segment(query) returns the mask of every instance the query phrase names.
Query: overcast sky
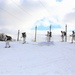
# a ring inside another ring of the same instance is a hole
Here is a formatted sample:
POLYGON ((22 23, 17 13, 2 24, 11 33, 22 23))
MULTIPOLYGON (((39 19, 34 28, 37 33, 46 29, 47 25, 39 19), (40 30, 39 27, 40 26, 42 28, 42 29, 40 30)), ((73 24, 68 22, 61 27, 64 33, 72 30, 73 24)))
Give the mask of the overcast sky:
POLYGON ((58 31, 63 30, 65 25, 67 24, 68 26, 68 31, 70 31, 75 30, 75 0, 0 0, 0 32, 5 33, 11 34, 15 34, 16 33, 18 29, 22 31, 31 32, 29 31, 33 30, 36 25, 38 26, 38 30, 44 30, 42 31, 47 30, 48 30, 47 26, 48 28, 51 24, 53 26, 53 30, 54 32, 58 31), (46 26, 46 29, 45 28, 46 26))

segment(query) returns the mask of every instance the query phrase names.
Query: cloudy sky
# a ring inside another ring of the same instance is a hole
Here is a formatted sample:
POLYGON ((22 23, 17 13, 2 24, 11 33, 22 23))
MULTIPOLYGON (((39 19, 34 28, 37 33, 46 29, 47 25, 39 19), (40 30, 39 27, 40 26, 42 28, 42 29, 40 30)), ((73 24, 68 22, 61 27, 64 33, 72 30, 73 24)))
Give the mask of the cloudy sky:
POLYGON ((68 26, 68 31, 70 31, 75 30, 75 0, 0 0, 0 32, 5 33, 11 34, 15 34, 16 33, 18 29, 22 31, 30 32, 31 31, 35 29, 33 28, 37 25, 38 26, 38 30, 41 31, 48 30, 50 25, 52 25, 52 28, 54 32, 58 32, 57 31, 59 32, 60 30, 64 30, 65 25, 67 24, 68 26))

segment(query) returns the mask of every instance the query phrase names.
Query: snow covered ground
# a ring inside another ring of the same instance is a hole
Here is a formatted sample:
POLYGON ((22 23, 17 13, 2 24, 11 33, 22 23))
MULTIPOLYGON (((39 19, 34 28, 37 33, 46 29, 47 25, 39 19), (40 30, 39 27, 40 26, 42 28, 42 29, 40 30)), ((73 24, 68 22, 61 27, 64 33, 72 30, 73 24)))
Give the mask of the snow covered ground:
POLYGON ((75 75, 75 43, 71 44, 70 42, 54 42, 53 44, 49 45, 42 45, 42 46, 37 43, 39 42, 29 42, 25 44, 21 44, 23 43, 20 41, 18 42, 10 42, 11 46, 11 48, 4 48, 5 44, 5 42, 0 42, 0 75, 75 75))

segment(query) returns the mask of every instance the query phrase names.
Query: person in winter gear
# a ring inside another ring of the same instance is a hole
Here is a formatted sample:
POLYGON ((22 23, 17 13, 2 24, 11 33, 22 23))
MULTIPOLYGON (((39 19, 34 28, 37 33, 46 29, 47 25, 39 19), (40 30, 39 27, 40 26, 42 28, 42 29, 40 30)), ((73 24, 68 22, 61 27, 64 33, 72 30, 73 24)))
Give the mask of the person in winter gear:
POLYGON ((73 31, 72 30, 72 36, 71 34, 72 38, 71 44, 72 43, 73 43, 75 39, 75 32, 73 31))
POLYGON ((22 34, 23 40, 23 44, 26 43, 26 32, 23 32, 22 34))
POLYGON ((47 36, 46 34, 47 38, 47 42, 50 42, 52 36, 52 32, 47 31, 47 36))
POLYGON ((10 40, 11 42, 12 38, 13 37, 6 35, 5 36, 6 45, 5 48, 10 48, 11 47, 9 43, 10 40))
POLYGON ((61 31, 61 34, 62 42, 64 42, 64 38, 66 37, 66 32, 65 31, 61 31))

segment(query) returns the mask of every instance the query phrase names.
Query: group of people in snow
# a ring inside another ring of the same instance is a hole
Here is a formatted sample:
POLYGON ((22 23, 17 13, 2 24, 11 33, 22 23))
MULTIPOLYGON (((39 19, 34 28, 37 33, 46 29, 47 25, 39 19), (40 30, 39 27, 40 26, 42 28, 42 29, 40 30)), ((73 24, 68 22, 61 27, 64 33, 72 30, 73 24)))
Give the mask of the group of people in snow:
MULTIPOLYGON (((67 35, 67 33, 65 31, 61 31, 61 37, 63 43, 66 39, 67 35)), ((47 38, 47 42, 50 42, 52 36, 52 32, 47 31, 47 36, 46 34, 47 38)), ((73 30, 72 33, 70 36, 72 37, 71 42, 72 44, 75 40, 75 32, 73 30)))
MULTIPOLYGON (((6 42, 5 47, 6 48, 10 48, 11 47, 9 42, 12 41, 12 37, 4 34, 2 32, 0 35, 0 41, 5 41, 6 42)), ((23 40, 23 44, 26 43, 26 32, 23 32, 22 35, 23 40)))
MULTIPOLYGON (((61 31, 61 35, 62 41, 63 43, 67 35, 65 31, 61 31)), ((75 40, 75 32, 73 30, 71 35, 70 35, 72 39, 71 38, 71 42, 72 44, 75 40)))
MULTIPOLYGON (((0 35, 0 41, 5 41, 6 43, 5 48, 10 48, 9 40, 10 42, 12 39, 12 37, 7 35, 1 34, 0 35)), ((47 42, 50 42, 51 41, 52 33, 52 32, 47 31, 47 35, 46 33, 47 38, 47 42)), ((62 42, 64 42, 67 35, 65 31, 61 31, 61 34, 62 42)), ((23 32, 22 35, 23 40, 23 44, 26 43, 26 32, 23 32)), ((75 40, 75 32, 73 31, 72 30, 72 35, 69 35, 72 37, 71 42, 73 43, 75 40)))

